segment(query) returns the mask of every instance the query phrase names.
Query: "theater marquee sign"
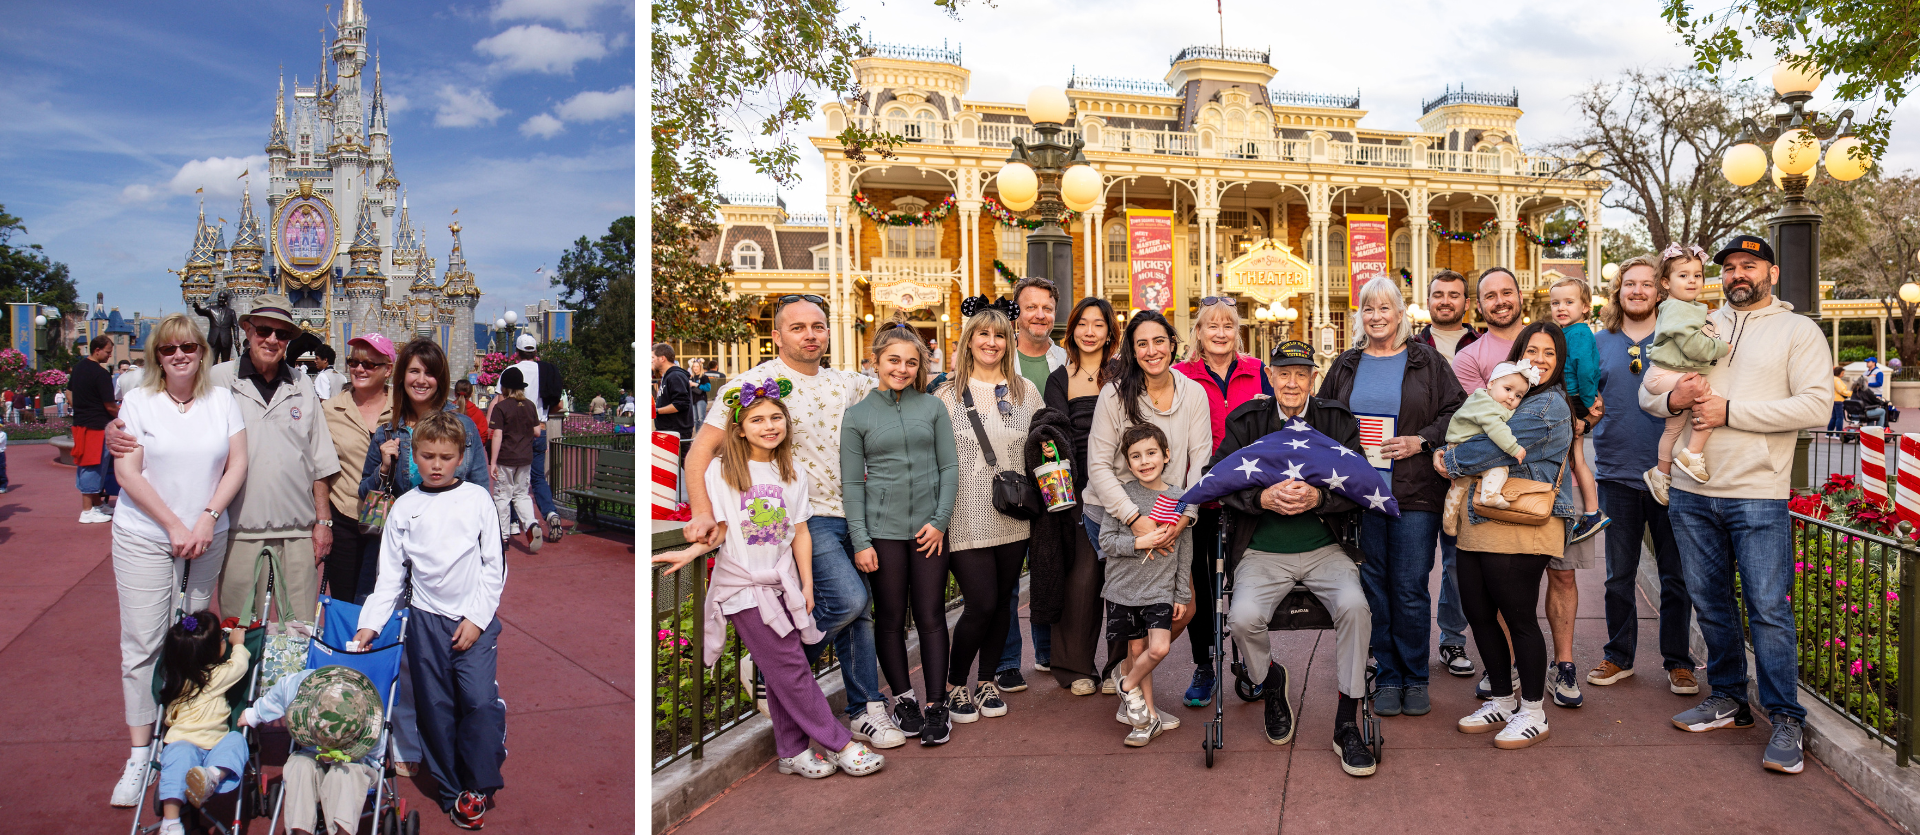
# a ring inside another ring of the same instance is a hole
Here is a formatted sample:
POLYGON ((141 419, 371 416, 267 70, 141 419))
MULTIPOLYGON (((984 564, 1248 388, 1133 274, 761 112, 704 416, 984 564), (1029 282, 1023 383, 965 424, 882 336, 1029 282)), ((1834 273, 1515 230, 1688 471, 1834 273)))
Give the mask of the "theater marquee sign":
POLYGON ((1284 245, 1271 240, 1265 240, 1256 245, 1252 250, 1228 263, 1224 269, 1224 290, 1230 295, 1251 297, 1264 305, 1298 294, 1309 292, 1312 285, 1311 267, 1284 245))

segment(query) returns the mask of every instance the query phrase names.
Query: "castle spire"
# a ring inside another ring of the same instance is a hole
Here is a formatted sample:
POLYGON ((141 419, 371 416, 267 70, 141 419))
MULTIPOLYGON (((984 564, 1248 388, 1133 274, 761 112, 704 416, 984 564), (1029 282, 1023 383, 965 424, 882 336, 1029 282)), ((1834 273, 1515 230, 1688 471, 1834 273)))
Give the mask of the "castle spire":
POLYGON ((269 141, 265 150, 271 152, 276 150, 283 151, 290 151, 288 144, 287 135, 285 96, 285 75, 282 69, 279 81, 273 125, 269 141))

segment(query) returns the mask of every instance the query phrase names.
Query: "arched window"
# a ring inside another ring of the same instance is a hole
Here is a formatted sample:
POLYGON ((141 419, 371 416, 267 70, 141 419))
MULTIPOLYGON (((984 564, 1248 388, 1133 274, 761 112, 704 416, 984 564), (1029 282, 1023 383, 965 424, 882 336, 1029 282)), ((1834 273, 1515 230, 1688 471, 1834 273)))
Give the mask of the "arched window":
POLYGON ((1026 261, 1026 237, 1029 231, 1022 228, 1001 225, 997 227, 998 247, 998 259, 1017 272, 1024 273, 1026 261))
POLYGON ((1107 263, 1124 263, 1128 262, 1127 239, 1127 230, 1124 221, 1116 221, 1106 225, 1104 231, 1106 258, 1107 263))
POLYGON ((1503 266, 1497 264, 1497 239, 1491 231, 1475 243, 1473 248, 1476 270, 1483 271, 1494 266, 1503 266))
POLYGON ((1347 264, 1347 229, 1344 224, 1335 224, 1328 227, 1327 237, 1328 255, 1327 264, 1331 267, 1335 267, 1344 269, 1347 264))
POLYGON ((761 269, 762 250, 758 244, 750 240, 745 240, 740 242, 734 247, 731 260, 736 269, 761 269))
POLYGON ((1390 245, 1390 260, 1389 269, 1396 273, 1400 269, 1406 269, 1411 270, 1411 230, 1404 227, 1393 233, 1390 245))

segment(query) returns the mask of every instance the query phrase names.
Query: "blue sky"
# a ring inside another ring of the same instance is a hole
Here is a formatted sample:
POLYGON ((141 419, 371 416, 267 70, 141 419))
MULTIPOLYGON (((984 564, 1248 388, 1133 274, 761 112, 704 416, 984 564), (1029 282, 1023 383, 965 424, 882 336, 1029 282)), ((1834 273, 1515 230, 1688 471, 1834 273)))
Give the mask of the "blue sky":
MULTIPOLYGON (((119 2, 67 0, 57 3, 11 3, 0 39, 0 204, 27 224, 29 242, 70 267, 84 301, 101 292, 127 315, 183 309, 176 275, 192 240, 199 187, 205 186, 208 218, 237 219, 241 183, 233 176, 251 167, 256 212, 264 212, 265 156, 279 71, 308 85, 319 69, 323 25, 329 40, 341 0, 326 0, 119 2)), ((630 0, 363 0, 369 22, 367 38, 381 59, 396 169, 407 190, 414 220, 443 268, 452 239, 446 227, 457 207, 467 259, 485 296, 477 313, 489 321, 505 309, 556 295, 534 268, 552 269, 575 237, 603 235, 612 219, 634 212, 634 7, 630 0)))

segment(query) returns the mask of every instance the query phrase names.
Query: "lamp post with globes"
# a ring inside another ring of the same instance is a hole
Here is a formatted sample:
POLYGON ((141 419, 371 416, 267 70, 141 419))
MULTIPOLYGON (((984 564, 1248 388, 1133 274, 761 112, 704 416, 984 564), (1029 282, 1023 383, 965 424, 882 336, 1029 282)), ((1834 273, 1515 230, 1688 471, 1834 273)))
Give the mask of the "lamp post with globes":
POLYGON ((1026 110, 1038 138, 1030 143, 1017 136, 1012 139, 1013 151, 997 176, 996 185, 1001 203, 1010 211, 1018 212, 1037 207, 1042 224, 1027 236, 1026 276, 1051 279, 1058 294, 1054 338, 1064 337, 1067 318, 1077 297, 1072 280, 1072 239, 1059 224, 1065 211, 1086 212, 1102 197, 1101 175, 1083 155, 1084 141, 1076 139, 1069 145, 1063 141, 1071 105, 1063 89, 1044 85, 1030 92, 1026 110))
POLYGON ((1822 158, 1821 142, 1828 142, 1824 155, 1828 174, 1838 181, 1850 181, 1862 176, 1873 163, 1851 132, 1853 112, 1847 109, 1831 122, 1806 107, 1822 80, 1821 71, 1797 55, 1782 61, 1773 69, 1772 80, 1781 107, 1774 108, 1773 124, 1763 127, 1752 119, 1745 119, 1742 137, 1722 158, 1723 175, 1736 186, 1748 186, 1771 174, 1774 184, 1786 195, 1783 206, 1767 223, 1779 270, 1775 295, 1793 305, 1795 311, 1811 316, 1819 316, 1819 253, 1821 216, 1806 197, 1806 190, 1822 158), (1770 143, 1772 164, 1769 172, 1769 154, 1761 145, 1770 143))

